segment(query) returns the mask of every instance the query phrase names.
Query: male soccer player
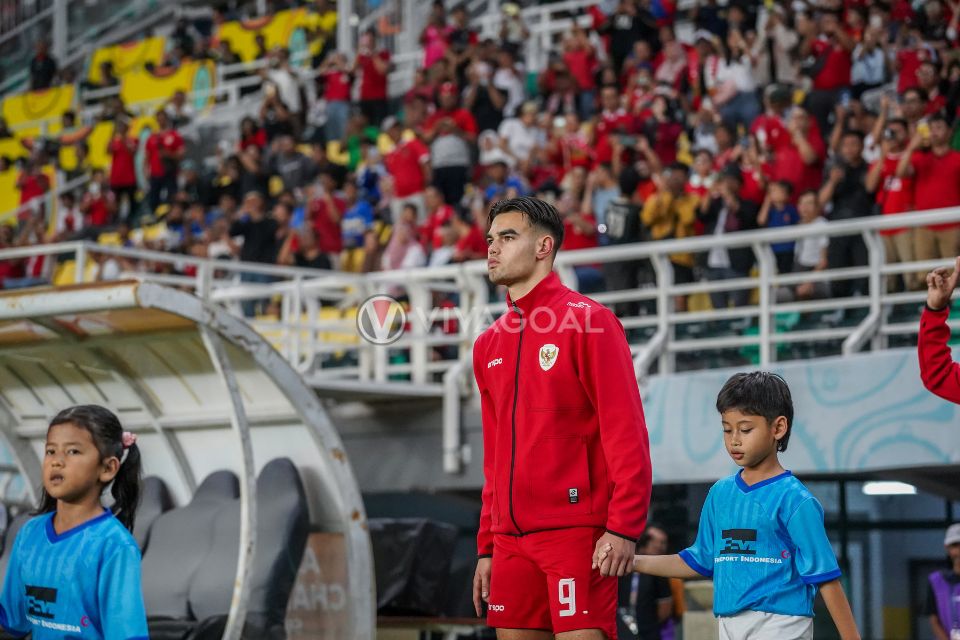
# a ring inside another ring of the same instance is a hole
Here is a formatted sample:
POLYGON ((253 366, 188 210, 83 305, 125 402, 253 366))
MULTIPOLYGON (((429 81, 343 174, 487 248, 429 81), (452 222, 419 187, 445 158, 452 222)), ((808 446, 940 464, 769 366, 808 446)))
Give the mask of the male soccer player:
POLYGON ((926 276, 928 291, 926 306, 921 319, 918 346, 921 376, 924 386, 936 395, 955 403, 960 403, 960 363, 954 362, 948 342, 951 334, 947 321, 950 314, 950 303, 951 297, 960 277, 960 257, 956 257, 955 269, 951 273, 945 268, 936 269, 926 276))
POLYGON ((552 268, 565 231, 556 208, 532 197, 501 200, 491 209, 488 234, 488 274, 493 283, 506 286, 508 310, 475 342, 473 363, 482 406, 485 481, 478 543, 479 559, 474 581, 474 603, 479 616, 486 602, 488 623, 497 629, 498 640, 599 640, 616 638, 617 577, 629 573, 637 539, 644 529, 651 487, 649 445, 637 383, 623 329, 612 311, 562 285, 552 268), (601 563, 596 551, 610 549, 601 563))

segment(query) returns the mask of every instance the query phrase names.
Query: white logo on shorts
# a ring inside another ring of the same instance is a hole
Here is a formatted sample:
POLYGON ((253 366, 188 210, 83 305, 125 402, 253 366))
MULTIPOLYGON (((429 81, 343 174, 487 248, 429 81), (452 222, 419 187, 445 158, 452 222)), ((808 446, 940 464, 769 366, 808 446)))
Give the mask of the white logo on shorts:
POLYGON ((489 604, 488 607, 488 611, 493 612, 504 612, 505 610, 505 605, 499 604, 501 605, 495 604, 489 604))

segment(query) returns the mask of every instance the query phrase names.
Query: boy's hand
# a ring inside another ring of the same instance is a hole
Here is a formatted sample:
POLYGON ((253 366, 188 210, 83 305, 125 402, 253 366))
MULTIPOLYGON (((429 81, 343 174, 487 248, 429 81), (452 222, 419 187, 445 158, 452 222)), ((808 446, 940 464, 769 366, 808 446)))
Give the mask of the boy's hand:
POLYGON ((929 273, 926 278, 928 290, 927 306, 934 310, 940 310, 944 308, 949 304, 952 293, 955 288, 960 277, 960 257, 957 257, 954 270, 948 274, 947 268, 939 268, 929 273))
POLYGON ((630 541, 610 533, 606 533, 597 541, 593 557, 592 568, 599 569, 601 576, 613 576, 622 577, 631 572, 636 544, 630 541))

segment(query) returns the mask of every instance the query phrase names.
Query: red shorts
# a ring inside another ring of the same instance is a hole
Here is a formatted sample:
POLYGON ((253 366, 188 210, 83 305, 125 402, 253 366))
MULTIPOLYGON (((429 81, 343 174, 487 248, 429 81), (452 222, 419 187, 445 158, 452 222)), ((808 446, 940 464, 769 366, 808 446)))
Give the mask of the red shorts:
POLYGON ((586 629, 601 629, 611 640, 616 638, 616 613, 618 581, 617 577, 603 577, 591 565, 596 542, 604 533, 603 529, 583 528, 570 528, 518 536, 495 535, 488 606, 487 622, 491 627, 509 629, 537 629, 551 632, 555 634, 586 629))

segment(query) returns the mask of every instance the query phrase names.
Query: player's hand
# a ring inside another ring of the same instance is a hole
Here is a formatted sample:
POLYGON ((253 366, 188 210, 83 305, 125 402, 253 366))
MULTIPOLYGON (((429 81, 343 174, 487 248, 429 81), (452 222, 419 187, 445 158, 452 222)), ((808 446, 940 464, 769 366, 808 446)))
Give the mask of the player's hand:
POLYGON ((473 583, 473 601, 476 613, 478 617, 482 617, 483 611, 483 603, 487 602, 489 597, 489 590, 492 560, 491 558, 480 558, 478 561, 473 583))
POLYGON ((935 310, 939 310, 944 308, 949 304, 952 293, 956 287, 960 276, 960 257, 957 257, 954 270, 950 274, 946 268, 939 268, 929 273, 926 278, 928 290, 927 306, 935 310))
POLYGON ((606 532, 597 542, 593 556, 592 568, 599 569, 601 576, 613 576, 622 577, 631 572, 636 547, 636 543, 606 532))

